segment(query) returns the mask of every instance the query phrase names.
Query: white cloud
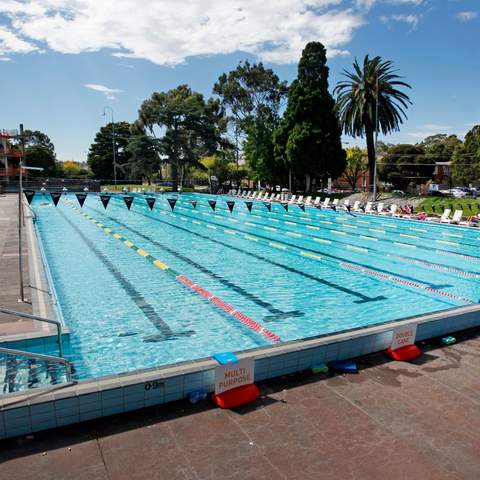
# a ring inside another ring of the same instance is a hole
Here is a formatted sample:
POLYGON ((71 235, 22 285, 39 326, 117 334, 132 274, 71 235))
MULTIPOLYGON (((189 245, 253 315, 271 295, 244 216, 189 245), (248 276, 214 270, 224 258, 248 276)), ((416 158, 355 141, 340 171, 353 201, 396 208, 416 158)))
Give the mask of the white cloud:
POLYGON ((4 62, 8 62, 11 61, 11 58, 3 56, 0 56, 0 61, 4 62))
POLYGON ((395 15, 381 16, 380 19, 383 23, 388 24, 393 21, 406 23, 413 28, 417 27, 420 20, 420 16, 413 14, 397 14, 395 15))
POLYGON ((114 94, 122 92, 122 90, 109 88, 109 87, 99 84, 84 84, 84 87, 88 88, 95 91, 99 92, 105 95, 107 99, 114 100, 116 99, 116 95, 114 94))
MULTIPOLYGON (((108 49, 117 57, 146 59, 161 65, 173 65, 184 62, 190 56, 225 54, 241 51, 255 55, 262 59, 277 63, 290 63, 298 61, 302 49, 308 41, 317 40, 325 43, 330 57, 346 53, 346 47, 353 37, 355 31, 364 24, 363 15, 340 0, 185 0, 181 2, 174 0, 109 0, 29 0, 24 1, 4 0, 0 4, 0 12, 9 17, 11 25, 8 31, 13 38, 19 39, 24 38, 33 44, 39 44, 57 52, 73 54, 108 49)), ((351 0, 350 5, 355 6, 355 0, 351 0)))
POLYGON ((478 12, 470 11, 465 11, 457 13, 456 18, 461 21, 463 22, 467 22, 472 20, 478 17, 478 12))
POLYGON ((0 25, 0 56, 1 56, 13 53, 29 53, 38 49, 36 46, 22 39, 17 35, 0 25))
POLYGON ((368 9, 372 8, 375 4, 380 3, 396 5, 420 5, 426 2, 423 0, 356 0, 356 4, 359 8, 363 8, 368 9))

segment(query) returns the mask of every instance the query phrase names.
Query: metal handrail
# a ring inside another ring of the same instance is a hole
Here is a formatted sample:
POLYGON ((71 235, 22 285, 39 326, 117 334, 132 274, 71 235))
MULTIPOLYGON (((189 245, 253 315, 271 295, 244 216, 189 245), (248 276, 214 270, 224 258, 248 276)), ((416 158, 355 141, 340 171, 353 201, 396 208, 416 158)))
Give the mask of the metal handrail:
POLYGON ((5 348, 0 347, 0 353, 2 353, 14 356, 23 356, 43 360, 47 361, 56 362, 62 364, 66 367, 66 374, 67 382, 70 383, 72 382, 72 363, 69 361, 61 357, 54 356, 29 352, 20 350, 5 348))
POLYGON ((56 325, 59 350, 60 357, 63 357, 62 329, 62 324, 57 320, 49 319, 25 313, 15 311, 3 308, 0 307, 0 312, 9 315, 16 316, 20 317, 52 324, 56 325))

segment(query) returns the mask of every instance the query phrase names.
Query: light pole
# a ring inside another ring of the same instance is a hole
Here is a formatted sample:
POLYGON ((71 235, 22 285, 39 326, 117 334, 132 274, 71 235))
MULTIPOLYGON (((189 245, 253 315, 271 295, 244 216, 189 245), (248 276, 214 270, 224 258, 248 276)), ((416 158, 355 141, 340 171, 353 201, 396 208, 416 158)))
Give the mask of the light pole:
POLYGON ((23 270, 23 247, 22 234, 23 212, 23 170, 30 170, 43 171, 43 167, 29 167, 24 165, 25 157, 25 141, 23 124, 20 124, 20 137, 22 152, 19 163, 19 185, 18 208, 18 243, 19 271, 20 293, 20 297, 17 302, 26 302, 24 293, 23 270))
POLYGON ((116 161, 116 152, 115 137, 114 116, 113 108, 109 106, 105 106, 103 112, 103 116, 106 116, 106 110, 109 109, 111 114, 112 132, 112 145, 113 157, 114 179, 114 183, 116 186, 117 182, 116 161))
POLYGON ((377 194, 377 153, 378 131, 378 109, 379 87, 378 70, 376 73, 376 94, 375 117, 375 131, 374 154, 374 171, 373 194, 373 200, 375 203, 377 194))

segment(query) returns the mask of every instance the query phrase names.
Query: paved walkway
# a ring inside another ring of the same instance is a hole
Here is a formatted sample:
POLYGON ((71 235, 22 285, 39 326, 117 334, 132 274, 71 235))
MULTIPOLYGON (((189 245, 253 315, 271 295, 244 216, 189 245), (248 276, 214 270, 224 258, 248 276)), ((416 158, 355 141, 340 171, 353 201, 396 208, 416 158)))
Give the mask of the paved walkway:
POLYGON ((329 377, 305 373, 261 383, 262 398, 251 406, 232 411, 223 411, 208 403, 193 406, 184 401, 36 434, 33 438, 0 443, 0 478, 12 480, 54 480, 217 479, 227 480, 322 479, 342 480, 403 479, 468 480, 480 478, 480 328, 456 335, 459 343, 450 347, 442 347, 437 343, 421 346, 425 353, 415 364, 389 362, 381 353, 360 360, 361 372, 357 375, 329 377))
MULTIPOLYGON (((17 194, 9 194, 5 195, 0 195, 0 305, 6 308, 32 314, 31 303, 19 303, 20 293, 19 274, 18 263, 19 259, 18 252, 18 198, 17 194)), ((10 317, 0 314, 0 341, 4 335, 19 333, 27 333, 34 328, 33 322, 26 320, 20 320, 15 317, 10 317)), ((31 300, 31 291, 28 285, 30 284, 28 268, 28 251, 25 230, 23 230, 23 264, 25 295, 28 300, 31 300)))

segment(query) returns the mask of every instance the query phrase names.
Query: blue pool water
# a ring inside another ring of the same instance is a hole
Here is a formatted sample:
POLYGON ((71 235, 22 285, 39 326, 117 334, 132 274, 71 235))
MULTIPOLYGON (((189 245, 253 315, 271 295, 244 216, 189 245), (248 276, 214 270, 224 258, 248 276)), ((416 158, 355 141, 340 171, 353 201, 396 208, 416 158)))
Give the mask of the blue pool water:
POLYGON ((206 357, 218 351, 248 349, 270 345, 271 341, 180 282, 177 276, 182 275, 260 325, 287 341, 353 329, 478 302, 480 297, 480 258, 478 230, 390 218, 307 208, 306 213, 293 205, 287 213, 280 204, 274 204, 270 213, 261 202, 255 202, 250 214, 243 201, 237 199, 233 214, 228 211, 225 197, 191 194, 157 196, 153 211, 149 210, 143 195, 136 196, 130 211, 126 207, 121 195, 113 195, 105 211, 97 194, 90 194, 81 210, 73 194, 64 195, 55 209, 49 197, 37 194, 31 204, 37 215, 37 227, 50 270, 61 311, 71 332, 70 356, 80 378, 96 377, 206 357), (166 198, 178 198, 175 210, 171 210, 166 198), (207 202, 218 200, 214 211, 207 202), (194 199, 198 201, 196 208, 189 202, 194 199), (170 271, 158 267, 167 264, 170 271))

